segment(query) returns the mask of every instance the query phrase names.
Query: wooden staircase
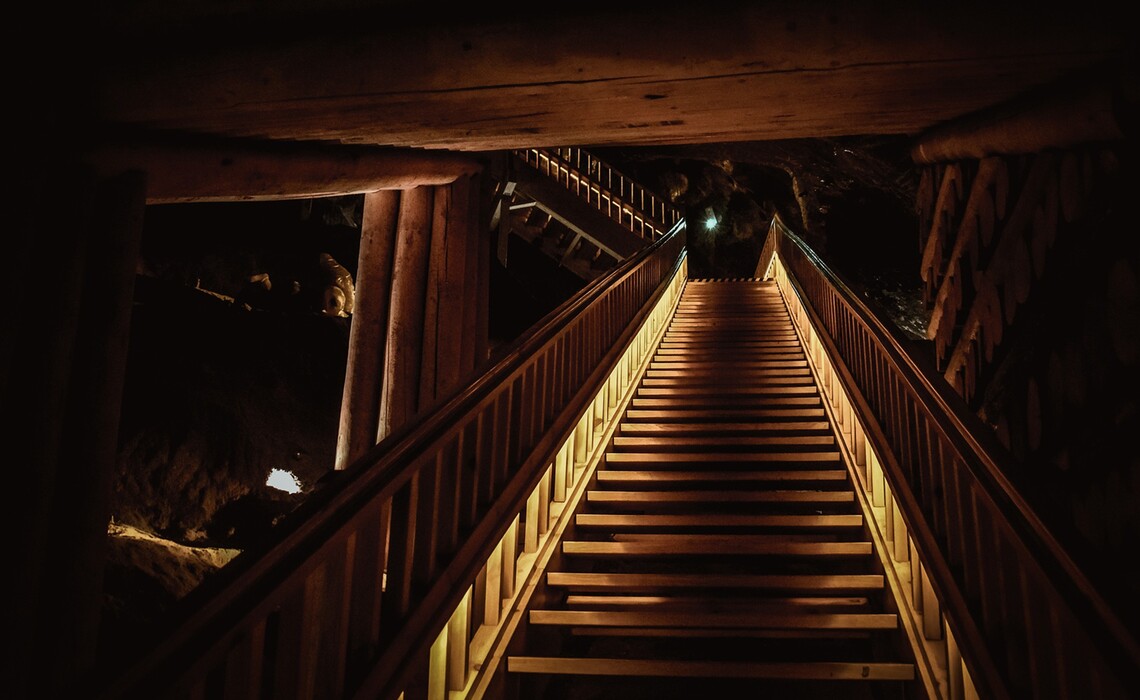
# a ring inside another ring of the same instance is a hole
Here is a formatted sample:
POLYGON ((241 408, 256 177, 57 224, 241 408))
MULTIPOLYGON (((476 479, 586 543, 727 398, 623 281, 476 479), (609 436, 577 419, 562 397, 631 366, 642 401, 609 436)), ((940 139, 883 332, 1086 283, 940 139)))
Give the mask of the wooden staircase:
POLYGON ((798 697, 915 697, 922 691, 888 590, 818 389, 782 299, 773 281, 689 281, 675 315, 549 568, 507 662, 508 680, 519 698, 677 698, 798 697))

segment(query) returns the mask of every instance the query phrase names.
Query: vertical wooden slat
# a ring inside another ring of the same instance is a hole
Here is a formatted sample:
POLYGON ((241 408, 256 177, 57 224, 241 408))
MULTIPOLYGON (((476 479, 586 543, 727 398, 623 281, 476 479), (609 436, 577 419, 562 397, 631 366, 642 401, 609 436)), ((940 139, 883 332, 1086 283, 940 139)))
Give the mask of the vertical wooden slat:
POLYGON ((469 650, 469 610, 472 594, 472 590, 468 588, 447 626, 447 690, 452 691, 462 691, 466 684, 470 661, 469 650))
POLYGON ((517 515, 508 527, 502 541, 501 554, 501 593, 503 598, 507 599, 513 596, 515 592, 518 550, 518 537, 519 519, 517 515))
POLYGON ((416 521, 416 536, 413 553, 413 580, 415 584, 425 584, 433 580, 439 564, 438 554, 444 531, 448 528, 447 523, 442 522, 444 494, 443 474, 447 467, 449 449, 444 449, 426 457, 424 462, 416 472, 418 481, 418 500, 415 506, 417 510, 416 521))
POLYGON ((417 474, 392 497, 387 564, 387 589, 384 596, 382 617, 387 621, 381 627, 382 639, 395 632, 398 625, 410 611, 413 580, 413 555, 416 550, 417 520, 420 476, 417 474))
POLYGON ((259 697, 263 678, 263 667, 266 624, 263 619, 254 624, 229 653, 226 662, 223 700, 245 700, 259 697))
POLYGON ((365 664, 376 652, 380 637, 380 614, 383 595, 383 582, 389 509, 386 503, 367 508, 359 519, 355 535, 352 572, 353 576, 348 622, 346 653, 348 668, 346 674, 351 676, 356 669, 356 664, 365 664))
POLYGON ((484 567, 485 573, 485 592, 483 598, 483 610, 482 623, 488 625, 498 625, 502 608, 503 593, 502 589, 503 569, 503 558, 504 544, 501 539, 491 553, 484 567))

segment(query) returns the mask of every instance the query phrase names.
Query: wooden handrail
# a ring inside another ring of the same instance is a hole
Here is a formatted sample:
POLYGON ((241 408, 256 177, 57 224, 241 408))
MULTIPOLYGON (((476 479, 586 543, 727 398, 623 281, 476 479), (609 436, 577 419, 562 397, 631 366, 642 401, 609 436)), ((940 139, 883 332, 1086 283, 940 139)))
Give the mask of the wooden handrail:
POLYGON ((548 452, 572 425, 610 371, 605 365, 671 278, 684 253, 684 221, 668 234, 591 283, 509 347, 492 368, 425 417, 390 436, 316 492, 275 529, 273 541, 263 549, 248 550, 182 601, 170 633, 136 664, 113 679, 96 680, 101 697, 243 697, 250 696, 343 697, 363 691, 366 697, 394 697, 424 669, 432 642, 517 514, 519 504, 543 476, 548 452))
POLYGON ((982 697, 1028 696, 1044 697, 1093 695, 1122 698, 1139 696, 1140 645, 1005 476, 1010 458, 992 433, 932 369, 920 367, 887 324, 878 317, 777 217, 771 231, 779 236, 777 253, 843 377, 857 414, 869 427, 866 440, 880 442, 885 476, 897 498, 951 627, 982 697))
POLYGON ((650 240, 659 239, 683 218, 681 212, 657 195, 584 150, 570 147, 550 149, 532 148, 516 152, 522 160, 542 173, 558 182, 605 215, 637 235, 650 240))

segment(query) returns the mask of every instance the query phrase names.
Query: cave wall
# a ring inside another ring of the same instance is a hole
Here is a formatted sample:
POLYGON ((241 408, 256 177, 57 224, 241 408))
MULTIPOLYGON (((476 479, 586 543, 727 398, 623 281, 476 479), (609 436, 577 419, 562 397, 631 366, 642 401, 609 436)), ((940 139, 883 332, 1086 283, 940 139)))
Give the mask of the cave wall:
POLYGON ((1140 592, 1140 576, 1118 563, 1131 557, 1140 535, 1140 465, 1132 441, 1140 427, 1137 397, 1140 382, 1140 252, 1123 204, 1138 185, 1134 153, 1124 145, 1111 143, 1028 154, 949 162, 926 168, 921 203, 925 225, 927 301, 936 320, 930 329, 937 367, 992 429, 1014 458, 1007 475, 1068 552, 1128 622, 1140 622, 1135 600, 1140 592))

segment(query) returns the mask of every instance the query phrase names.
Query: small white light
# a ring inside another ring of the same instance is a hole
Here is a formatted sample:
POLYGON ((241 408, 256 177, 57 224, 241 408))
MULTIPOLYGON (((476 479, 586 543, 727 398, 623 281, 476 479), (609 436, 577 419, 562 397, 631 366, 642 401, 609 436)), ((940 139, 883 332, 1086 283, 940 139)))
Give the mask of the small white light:
POLYGON ((715 216, 711 215, 706 219, 705 225, 707 229, 711 230, 717 226, 717 220, 715 216))
POLYGON ((301 484, 298 478, 292 473, 286 470, 273 468, 266 481, 266 485, 276 489, 290 493, 299 493, 301 490, 301 484))

